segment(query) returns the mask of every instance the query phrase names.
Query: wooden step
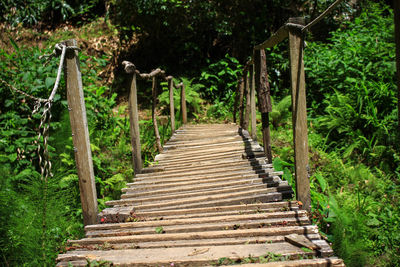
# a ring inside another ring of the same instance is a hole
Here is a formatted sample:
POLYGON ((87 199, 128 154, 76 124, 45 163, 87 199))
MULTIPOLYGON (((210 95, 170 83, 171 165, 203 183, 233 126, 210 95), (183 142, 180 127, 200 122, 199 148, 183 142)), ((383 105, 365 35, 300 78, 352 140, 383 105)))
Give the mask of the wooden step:
MULTIPOLYGON (((133 194, 138 197, 148 196, 152 196, 156 195, 158 196, 167 195, 179 192, 195 192, 215 188, 231 187, 241 185, 249 185, 257 183, 255 180, 244 179, 240 180, 236 180, 230 181, 227 185, 226 181, 219 182, 215 182, 203 184, 197 184, 186 186, 163 187, 157 190, 153 188, 153 190, 148 190, 144 191, 134 187, 132 188, 125 188, 121 191, 129 194, 133 194)), ((262 183, 262 179, 259 179, 259 183, 262 183)))
MULTIPOLYGON (((104 261, 109 261, 114 263, 114 265, 135 266, 159 266, 163 265, 171 266, 171 263, 178 266, 202 266, 216 263, 222 258, 228 258, 234 260, 239 260, 250 256, 257 257, 265 255, 280 255, 284 257, 295 259, 301 257, 314 256, 318 255, 316 251, 305 252, 300 248, 289 243, 285 242, 276 242, 278 243, 262 244, 230 245, 202 247, 181 247, 169 248, 140 249, 90 251, 74 251, 66 254, 66 255, 87 257, 91 260, 104 261)), ((68 266, 60 263, 56 266, 68 266)))
POLYGON ((142 174, 142 175, 135 178, 135 183, 146 182, 150 182, 150 181, 163 179, 185 177, 208 176, 215 174, 221 174, 229 172, 244 173, 255 174, 256 170, 254 170, 250 165, 246 164, 230 164, 227 166, 221 166, 220 168, 214 167, 209 168, 205 166, 201 167, 191 170, 177 172, 173 171, 166 172, 166 171, 162 172, 146 174, 142 174))
POLYGON ((244 146, 239 143, 240 144, 220 147, 216 147, 196 149, 191 150, 186 148, 182 150, 178 150, 171 152, 168 151, 164 153, 158 154, 156 160, 159 160, 158 161, 163 159, 176 158, 183 158, 193 156, 198 157, 196 156, 213 155, 217 153, 230 152, 236 152, 259 151, 263 151, 263 148, 258 146, 244 146))
POLYGON ((279 211, 298 210, 298 205, 297 201, 289 201, 285 202, 260 203, 250 204, 245 204, 224 206, 208 207, 185 209, 172 209, 152 211, 143 211, 137 210, 131 207, 118 207, 108 208, 102 211, 99 215, 99 222, 101 218, 106 222, 124 222, 128 219, 143 220, 149 221, 149 220, 172 219, 197 218, 227 215, 262 213, 279 211))
POLYGON ((293 234, 297 234, 301 235, 308 234, 318 234, 318 227, 311 225, 307 225, 305 226, 289 226, 267 227, 262 228, 240 229, 233 230, 231 229, 215 231, 172 233, 157 234, 154 229, 153 234, 129 235, 124 235, 120 236, 84 238, 79 240, 69 240, 69 243, 81 245, 92 245, 108 243, 110 244, 119 243, 151 242, 179 240, 199 240, 206 239, 229 238, 243 237, 274 236, 283 236, 293 234))
MULTIPOLYGON (((283 261, 264 263, 241 264, 240 267, 283 267, 281 266, 290 267, 341 267, 345 267, 345 265, 342 259, 335 258, 331 257, 333 258, 322 258, 306 259, 287 261, 283 261)), ((231 267, 231 265, 220 265, 220 267, 225 267, 229 266, 231 267)))
POLYGON ((127 184, 121 199, 105 202, 112 207, 104 209, 98 216, 99 224, 85 226, 85 239, 68 241, 69 251, 57 257, 58 266, 86 266, 89 261, 109 261, 115 266, 204 266, 228 264, 239 264, 254 263, 248 266, 305 266, 343 266, 343 261, 332 258, 333 252, 330 246, 318 233, 318 228, 310 223, 307 212, 300 209, 297 201, 282 202, 282 198, 292 198, 293 191, 286 181, 282 181, 279 176, 283 174, 274 170, 272 164, 267 164, 262 147, 251 139, 248 132, 233 125, 186 125, 177 130, 165 147, 164 152, 156 156, 157 163, 137 174, 133 183, 127 184), (280 259, 279 264, 271 262, 266 265, 262 262, 280 259))
MULTIPOLYGON (((123 243, 109 244, 105 246, 93 245, 85 246, 85 248, 90 248, 91 250, 102 249, 105 247, 108 249, 133 249, 131 248, 140 249, 154 248, 181 247, 190 247, 195 246, 199 247, 206 246, 238 245, 270 243, 285 242, 285 236, 258 236, 256 237, 247 237, 225 238, 211 239, 189 240, 168 241, 148 242, 123 243)), ((319 240, 321 235, 317 234, 305 234, 304 236, 310 240, 319 240)))
MULTIPOLYGON (((282 225, 282 218, 269 218, 267 219, 254 219, 246 221, 242 220, 226 222, 207 223, 186 225, 165 225, 167 221, 156 224, 163 228, 163 233, 188 233, 210 231, 232 230, 241 229, 252 229, 264 227, 273 227, 282 225)), ((87 237, 107 237, 131 235, 138 235, 155 234, 158 226, 152 227, 140 227, 109 230, 93 231, 88 231, 86 234, 87 237)), ((303 216, 298 218, 290 217, 284 218, 285 225, 291 226, 298 225, 305 225, 309 224, 308 216, 303 216)))
POLYGON ((143 196, 139 197, 133 193, 127 193, 122 195, 120 199, 132 199, 137 205, 146 203, 150 202, 163 201, 177 199, 183 199, 200 196, 215 194, 219 194, 235 192, 245 192, 247 191, 261 189, 263 193, 279 192, 291 190, 291 186, 287 185, 283 186, 273 187, 267 188, 267 185, 262 183, 256 183, 258 184, 242 185, 229 186, 221 187, 217 187, 200 190, 195 190, 195 188, 192 189, 192 192, 188 192, 182 191, 179 193, 172 193, 160 195, 147 196, 143 196))
MULTIPOLYGON (((235 202, 231 204, 235 204, 242 199, 249 198, 256 202, 260 198, 264 199, 268 199, 268 202, 273 201, 279 201, 283 199, 285 194, 291 193, 292 191, 284 192, 277 192, 265 193, 265 189, 253 189, 242 192, 220 193, 210 195, 191 197, 181 199, 155 202, 142 204, 140 207, 149 209, 153 208, 157 208, 164 209, 169 207, 167 206, 176 207, 180 206, 185 207, 200 207, 203 205, 224 205, 233 202, 235 202)), ((107 201, 106 205, 110 206, 117 205, 131 205, 135 204, 135 201, 131 199, 120 199, 122 200, 107 201)))
POLYGON ((85 227, 87 233, 100 230, 141 228, 146 227, 170 226, 183 225, 194 225, 210 223, 223 222, 233 222, 255 220, 271 219, 284 218, 307 218, 307 213, 303 210, 298 210, 294 211, 284 211, 269 213, 255 213, 249 214, 227 215, 218 216, 201 218, 192 218, 178 219, 145 221, 141 222, 133 222, 114 224, 110 223, 106 224, 89 225, 85 227))
POLYGON ((210 164, 226 163, 231 162, 229 163, 238 162, 248 162, 251 166, 264 165, 269 165, 267 166, 271 168, 274 166, 271 164, 267 164, 265 160, 259 159, 246 159, 235 157, 236 158, 231 158, 215 159, 205 160, 197 162, 188 162, 172 163, 168 164, 162 163, 163 164, 158 163, 150 166, 151 167, 160 167, 165 169, 166 170, 178 168, 183 168, 200 166, 204 166, 210 164))

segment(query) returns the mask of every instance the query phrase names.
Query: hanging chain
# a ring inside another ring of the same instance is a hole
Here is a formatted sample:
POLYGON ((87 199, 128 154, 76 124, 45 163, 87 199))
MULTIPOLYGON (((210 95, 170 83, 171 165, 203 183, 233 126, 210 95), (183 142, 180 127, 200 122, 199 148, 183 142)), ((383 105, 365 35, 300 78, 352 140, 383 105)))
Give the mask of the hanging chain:
POLYGON ((50 159, 48 147, 49 132, 51 119, 52 116, 51 111, 52 104, 60 82, 62 71, 64 64, 65 55, 67 50, 74 50, 72 51, 81 50, 75 46, 68 46, 61 44, 56 44, 54 49, 51 54, 41 56, 40 58, 48 57, 45 64, 46 66, 53 57, 61 55, 59 64, 55 83, 51 93, 48 99, 39 98, 31 95, 23 91, 16 88, 0 78, 0 82, 7 86, 12 90, 21 94, 35 101, 35 104, 33 110, 32 115, 38 113, 43 103, 43 110, 38 131, 37 145, 38 145, 37 151, 39 159, 39 165, 41 173, 41 179, 47 183, 48 178, 53 176, 51 169, 52 165, 50 159), (41 139, 43 139, 43 145, 41 145, 41 139))

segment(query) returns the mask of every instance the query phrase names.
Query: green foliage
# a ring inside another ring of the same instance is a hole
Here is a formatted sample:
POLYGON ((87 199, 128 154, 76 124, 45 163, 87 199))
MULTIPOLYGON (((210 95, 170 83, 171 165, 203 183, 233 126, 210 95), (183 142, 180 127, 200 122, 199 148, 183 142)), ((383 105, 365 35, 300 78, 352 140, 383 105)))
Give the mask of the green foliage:
POLYGON ((24 25, 34 25, 43 22, 51 22, 53 23, 61 21, 66 21, 72 18, 95 12, 99 13, 99 6, 104 5, 104 1, 99 0, 79 1, 49 0, 36 1, 32 0, 25 1, 19 0, 6 0, 0 2, 0 14, 2 18, 1 20, 6 22, 14 26, 21 24, 24 25))
POLYGON ((291 111, 291 96, 289 95, 287 96, 286 96, 276 104, 275 101, 272 101, 272 111, 270 112, 270 116, 271 124, 275 127, 277 127, 286 123, 290 115, 291 111))
POLYGON ((155 232, 158 234, 162 234, 165 233, 165 232, 162 226, 157 227, 155 228, 155 232))
POLYGON ((207 69, 203 70, 200 76, 199 80, 200 88, 202 89, 202 93, 205 98, 212 101, 215 100, 224 100, 231 99, 236 89, 238 77, 241 75, 241 71, 242 67, 237 59, 226 54, 225 57, 217 62, 210 64, 207 69))
MULTIPOLYGON (((76 171, 70 126, 63 79, 52 108, 52 123, 50 129, 49 150, 55 177, 49 177, 48 184, 40 179, 37 151, 37 130, 41 113, 32 116, 33 102, 1 83, 0 88, 0 158, 1 164, 0 199, 4 204, 0 209, 2 229, 0 239, 2 260, 11 266, 26 265, 30 266, 53 265, 57 252, 62 251, 67 238, 81 238, 83 228, 78 179, 76 171), (43 193, 47 186, 47 198, 43 193)), ((104 201, 120 197, 121 189, 133 176, 129 135, 129 125, 124 106, 116 108, 115 95, 110 94, 107 87, 96 85, 100 82, 97 73, 106 63, 105 58, 95 58, 80 54, 82 76, 84 87, 95 175, 100 209, 104 208, 104 201)), ((36 48, 28 49, 19 46, 13 41, 15 51, 11 53, 0 50, 0 66, 2 70, 0 77, 17 88, 38 97, 47 98, 52 88, 58 59, 53 59, 47 66, 43 66, 43 61, 39 60, 38 56, 51 51, 40 51, 36 48)))
MULTIPOLYGON (((397 128, 397 101, 395 93, 393 22, 392 11, 382 5, 372 4, 354 21, 345 22, 342 28, 332 33, 329 43, 309 42, 305 51, 305 57, 309 113, 309 131, 311 180, 312 220, 319 225, 321 231, 333 244, 334 249, 338 256, 344 259, 347 266, 396 266, 400 264, 399 253, 399 221, 400 211, 397 204, 400 195, 399 180, 399 150, 397 128)), ((284 171, 283 177, 294 187, 294 167, 291 126, 289 116, 284 116, 280 119, 278 110, 286 110, 290 103, 288 96, 286 105, 284 100, 274 105, 270 116, 274 126, 272 131, 273 151, 279 156, 274 159, 274 169, 284 171)), ((274 65, 270 73, 282 77, 284 66, 277 64, 277 72, 274 65)), ((270 58, 281 62, 275 52, 271 52, 270 58)), ((283 93, 290 91, 282 88, 283 93)))
MULTIPOLYGON (((126 0, 117 1, 112 0, 110 10, 110 18, 121 32, 121 39, 130 40, 135 36, 141 36, 138 43, 131 47, 131 54, 137 66, 147 70, 159 65, 166 66, 171 70, 191 74, 195 73, 209 63, 206 59, 222 59, 227 52, 244 62, 251 53, 254 45, 262 42, 282 25, 289 17, 300 16, 314 17, 329 5, 332 1, 297 1, 283 0, 251 1, 247 0, 235 1, 193 1, 189 2, 183 1, 157 0, 138 0, 133 2, 126 0)), ((335 19, 326 19, 318 25, 314 26, 313 29, 334 30, 342 18, 342 13, 350 17, 353 11, 348 3, 343 3, 335 12, 335 19)))
MULTIPOLYGON (((189 80, 188 78, 181 77, 180 80, 174 79, 175 84, 179 84, 181 82, 184 84, 186 101, 188 114, 189 117, 193 117, 201 111, 201 105, 203 104, 203 100, 200 96, 199 92, 202 87, 202 84, 196 84, 193 79, 189 80)), ((162 89, 162 93, 158 97, 159 102, 158 106, 160 106, 163 110, 163 114, 169 114, 169 106, 170 102, 169 95, 169 90, 167 82, 161 82, 162 89)), ((180 116, 181 106, 181 90, 174 88, 173 93, 174 104, 175 108, 180 116)))

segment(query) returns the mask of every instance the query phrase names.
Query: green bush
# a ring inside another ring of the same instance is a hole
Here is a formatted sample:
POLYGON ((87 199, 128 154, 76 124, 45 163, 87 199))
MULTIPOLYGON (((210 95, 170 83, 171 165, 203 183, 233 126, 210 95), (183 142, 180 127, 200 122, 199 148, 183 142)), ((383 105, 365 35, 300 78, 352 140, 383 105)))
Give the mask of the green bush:
POLYGON ((85 15, 91 17, 95 14, 102 14, 104 11, 104 1, 100 0, 78 1, 66 0, 44 0, 40 1, 30 0, 5 0, 0 2, 0 21, 4 21, 14 26, 20 25, 31 26, 36 24, 49 22, 54 23, 78 18, 78 15, 84 17, 85 15))
MULTIPOLYGON (((399 224, 400 211, 398 207, 400 170, 398 134, 397 125, 397 107, 394 58, 393 19, 392 11, 387 7, 380 4, 370 4, 355 20, 346 22, 339 30, 333 32, 328 43, 316 42, 308 42, 305 54, 309 130, 312 212, 313 221, 319 225, 321 231, 333 244, 335 254, 344 259, 347 266, 400 266, 400 245, 399 224)), ((294 186, 292 136, 290 119, 288 115, 272 132, 273 150, 279 157, 274 158, 274 168, 285 171, 283 177, 294 186)), ((272 122, 279 114, 276 103, 271 114, 272 122)), ((278 70, 269 71, 274 75, 280 72, 285 63, 279 63, 278 70)), ((280 59, 273 51, 269 58, 280 59)))

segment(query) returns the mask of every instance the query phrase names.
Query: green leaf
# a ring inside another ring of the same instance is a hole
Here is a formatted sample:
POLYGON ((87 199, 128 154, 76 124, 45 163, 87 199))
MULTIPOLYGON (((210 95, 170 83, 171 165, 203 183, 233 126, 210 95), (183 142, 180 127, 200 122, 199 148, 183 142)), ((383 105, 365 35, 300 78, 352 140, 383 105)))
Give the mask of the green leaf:
POLYGON ((72 184, 70 183, 77 182, 79 180, 78 175, 74 174, 70 174, 70 175, 64 177, 60 180, 59 184, 61 188, 66 188, 70 186, 72 184))
POLYGON ((319 183, 321 187, 322 192, 325 192, 326 188, 327 190, 328 184, 327 182, 321 174, 317 173, 315 176, 319 183))
POLYGON ((17 158, 17 153, 13 153, 9 155, 8 156, 9 160, 12 162, 14 162, 17 158))
POLYGON ((51 77, 47 77, 45 81, 45 84, 46 88, 50 89, 49 88, 53 87, 53 86, 55 82, 56 78, 51 77))
POLYGON ((166 232, 164 231, 162 226, 158 226, 160 227, 156 227, 155 232, 158 234, 162 234, 166 232))
POLYGON ((306 247, 301 247, 301 249, 305 252, 313 252, 313 250, 306 247))
POLYGON ((17 52, 18 50, 19 52, 19 48, 15 41, 9 36, 9 39, 11 44, 17 52))
POLYGON ((377 226, 381 225, 381 223, 378 219, 374 218, 371 219, 370 219, 367 221, 367 225, 370 226, 377 226))

